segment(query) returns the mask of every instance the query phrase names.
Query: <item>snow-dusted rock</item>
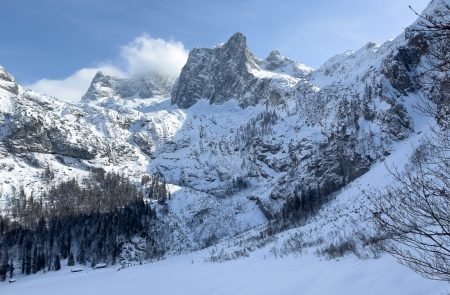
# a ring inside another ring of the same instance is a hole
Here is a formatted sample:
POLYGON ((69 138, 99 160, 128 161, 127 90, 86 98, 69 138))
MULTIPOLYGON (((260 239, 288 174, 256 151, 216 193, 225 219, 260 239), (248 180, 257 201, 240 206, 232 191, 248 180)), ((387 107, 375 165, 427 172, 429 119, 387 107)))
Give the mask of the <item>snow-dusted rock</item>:
POLYGON ((286 74, 298 78, 303 78, 312 72, 313 70, 305 65, 284 56, 277 50, 272 50, 269 54, 264 60, 256 60, 257 64, 264 70, 282 74, 286 74))
MULTIPOLYGON (((279 104, 287 91, 298 82, 298 78, 293 77, 286 74, 281 74, 264 70, 258 64, 282 71, 289 66, 275 61, 275 56, 272 61, 258 61, 247 47, 246 38, 242 33, 235 33, 227 42, 212 49, 196 48, 190 52, 188 60, 177 81, 172 92, 172 103, 182 108, 189 108, 201 99, 206 99, 212 104, 221 104, 235 98, 243 108, 261 103, 279 104)), ((291 64, 292 71, 301 71, 299 66, 291 64)), ((281 63, 288 63, 286 59, 281 63)))
POLYGON ((17 94, 18 90, 18 87, 13 76, 8 73, 1 65, 0 68, 0 88, 4 89, 5 90, 14 94, 17 94))
POLYGON ((165 77, 155 74, 150 74, 144 77, 138 78, 120 78, 108 75, 101 72, 98 72, 93 79, 89 88, 85 95, 81 98, 83 102, 95 101, 101 98, 117 97, 122 98, 148 98, 156 96, 162 96, 164 97, 169 95, 175 81, 175 79, 171 77, 165 77))

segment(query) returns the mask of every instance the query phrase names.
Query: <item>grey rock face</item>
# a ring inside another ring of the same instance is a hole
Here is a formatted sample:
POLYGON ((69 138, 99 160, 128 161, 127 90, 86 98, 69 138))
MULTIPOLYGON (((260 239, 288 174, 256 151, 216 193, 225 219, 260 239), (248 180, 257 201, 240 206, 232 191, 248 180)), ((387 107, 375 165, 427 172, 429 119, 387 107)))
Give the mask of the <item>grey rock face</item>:
POLYGON ((5 143, 9 151, 14 154, 40 153, 49 154, 54 154, 81 159, 93 159, 101 148, 95 138, 88 129, 83 129, 78 126, 72 125, 66 126, 65 122, 58 116, 54 113, 51 105, 38 100, 34 97, 25 94, 21 97, 16 97, 13 102, 14 107, 8 127, 10 134, 5 139, 5 143), (84 140, 78 142, 71 139, 70 134, 75 134, 84 140), (71 130, 74 127, 78 129, 71 130))
POLYGON ((30 118, 26 120, 21 120, 24 118, 16 118, 16 120, 20 120, 18 123, 12 126, 12 135, 6 139, 9 149, 12 153, 19 154, 37 152, 35 153, 56 154, 66 156, 78 159, 87 160, 95 158, 96 152, 93 146, 73 143, 67 141, 65 132, 56 127, 52 128, 46 128, 43 123, 35 118, 30 118))
POLYGON ((224 44, 212 49, 195 48, 190 52, 187 63, 183 68, 180 76, 172 92, 172 104, 176 104, 181 108, 188 108, 194 104, 200 99, 208 99, 211 103, 220 104, 230 99, 240 96, 246 92, 248 87, 256 82, 254 78, 249 72, 249 67, 257 68, 255 61, 246 44, 246 37, 240 33, 236 33, 224 44))
POLYGON ((382 72, 389 80, 394 87, 399 91, 404 94, 415 91, 416 89, 417 77, 414 77, 413 71, 419 62, 421 57, 427 52, 428 46, 422 35, 416 35, 415 37, 409 40, 407 45, 401 47, 395 52, 390 55, 384 62, 382 66, 382 72))
POLYGON ((286 62, 287 62, 291 61, 287 59, 282 56, 281 55, 279 51, 275 50, 273 50, 265 60, 266 64, 267 63, 265 68, 269 70, 273 70, 274 71, 281 68, 285 66, 286 62))
POLYGON ((143 98, 147 98, 155 96, 167 96, 169 95, 175 81, 175 78, 169 77, 165 77, 155 74, 150 74, 141 78, 129 79, 119 78, 105 74, 101 72, 98 72, 93 79, 89 88, 86 93, 82 98, 83 103, 84 102, 94 101, 100 98, 117 96, 121 98, 130 98, 134 97, 143 98))
MULTIPOLYGON (((181 108, 188 108, 201 99, 207 99, 212 104, 221 104, 231 99, 237 99, 242 107, 254 105, 260 102, 278 100, 282 95, 282 91, 272 81, 271 77, 258 77, 256 73, 261 70, 258 64, 265 65, 266 63, 256 59, 247 47, 246 38, 242 33, 235 33, 227 42, 212 49, 196 48, 191 51, 187 63, 183 68, 180 76, 176 83, 172 92, 172 104, 176 104, 181 108)), ((279 69, 286 60, 280 60, 276 61, 274 56, 270 62, 267 62, 267 66, 279 69)))
POLYGON ((6 71, 1 65, 0 67, 0 81, 13 82, 15 82, 14 78, 7 72, 6 71))

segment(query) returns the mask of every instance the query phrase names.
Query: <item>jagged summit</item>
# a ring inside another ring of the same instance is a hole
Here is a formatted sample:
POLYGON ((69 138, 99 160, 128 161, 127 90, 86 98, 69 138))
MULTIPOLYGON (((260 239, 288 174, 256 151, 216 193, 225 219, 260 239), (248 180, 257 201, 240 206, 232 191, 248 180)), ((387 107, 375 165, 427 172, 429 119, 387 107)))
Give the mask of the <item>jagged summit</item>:
POLYGON ((235 60, 239 65, 242 71, 246 70, 246 67, 257 68, 254 55, 253 55, 248 47, 247 43, 247 39, 245 35, 239 32, 237 32, 230 37, 227 42, 226 42, 217 48, 222 60, 226 58, 231 60, 235 60))
POLYGON ((243 50, 247 49, 247 40, 246 36, 242 33, 241 32, 237 32, 231 36, 226 43, 223 44, 224 47, 227 47, 233 50, 243 50))
POLYGON ((263 101, 267 102, 273 98, 277 99, 281 96, 279 92, 283 92, 283 85, 296 83, 295 78, 286 75, 282 77, 280 73, 284 74, 288 70, 278 70, 290 63, 293 72, 299 67, 292 61, 279 57, 272 67, 276 71, 272 72, 266 67, 270 62, 258 60, 247 47, 246 37, 241 33, 236 33, 225 43, 211 49, 205 48, 197 48, 192 50, 176 84, 172 92, 172 104, 176 104, 181 108, 188 108, 201 99, 206 99, 212 104, 220 104, 235 98, 243 108, 263 101))
POLYGON ((157 96, 168 96, 174 84, 174 78, 163 76, 156 74, 149 74, 140 78, 120 78, 109 75, 99 71, 94 77, 89 88, 86 93, 82 98, 82 102, 96 101, 102 98, 109 98, 113 97, 124 98, 147 98, 157 96))
POLYGON ((1 88, 9 92, 16 94, 18 93, 18 86, 13 76, 9 73, 8 73, 4 67, 0 65, 0 88, 1 88))
POLYGON ((98 71, 93 78, 93 81, 98 81, 105 77, 110 76, 102 71, 98 71))
POLYGON ((13 76, 8 72, 6 70, 3 66, 0 65, 0 80, 2 81, 11 82, 15 82, 15 80, 13 76))
POLYGON ((298 78, 303 78, 312 72, 311 68, 294 60, 284 56, 277 50, 272 50, 269 54, 264 60, 259 60, 259 66, 266 70, 289 75, 298 78))
POLYGON ((285 57, 277 50, 272 50, 269 54, 264 60, 265 61, 269 63, 272 63, 275 67, 280 64, 284 63, 284 61, 289 60, 291 60, 285 57))

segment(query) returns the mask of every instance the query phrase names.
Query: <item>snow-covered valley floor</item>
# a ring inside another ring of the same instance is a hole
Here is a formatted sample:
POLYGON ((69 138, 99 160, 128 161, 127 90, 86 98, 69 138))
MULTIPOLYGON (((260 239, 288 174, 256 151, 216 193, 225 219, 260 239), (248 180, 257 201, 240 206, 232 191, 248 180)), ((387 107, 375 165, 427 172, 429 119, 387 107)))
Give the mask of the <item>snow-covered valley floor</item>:
POLYGON ((58 272, 19 278, 15 284, 0 283, 0 294, 14 295, 29 294, 58 294, 75 295, 106 294, 110 295, 121 294, 190 294, 194 295, 229 294, 305 294, 438 294, 447 294, 450 290, 450 284, 424 279, 386 255, 378 259, 361 260, 353 256, 347 256, 338 260, 328 260, 309 253, 299 257, 290 256, 279 259, 266 255, 262 249, 250 257, 222 263, 210 263, 202 261, 202 255, 198 253, 174 257, 159 262, 127 268, 119 271, 115 269, 88 270, 78 273, 71 273, 68 267, 58 272))

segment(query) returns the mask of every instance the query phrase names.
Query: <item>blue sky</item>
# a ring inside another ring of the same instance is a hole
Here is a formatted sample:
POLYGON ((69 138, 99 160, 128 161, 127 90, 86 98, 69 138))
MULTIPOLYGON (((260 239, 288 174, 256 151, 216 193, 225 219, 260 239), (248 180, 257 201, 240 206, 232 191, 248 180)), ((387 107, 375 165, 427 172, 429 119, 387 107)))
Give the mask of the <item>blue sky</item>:
MULTIPOLYGON (((22 83, 30 85, 42 79, 60 81, 72 76, 82 69, 91 69, 84 79, 99 67, 114 65, 115 69, 130 74, 130 60, 125 54, 126 49, 133 51, 132 46, 151 48, 148 52, 133 53, 140 55, 152 54, 155 45, 144 46, 135 41, 143 36, 150 40, 161 38, 167 42, 160 51, 175 41, 187 51, 194 47, 210 47, 225 40, 236 31, 243 32, 247 37, 250 48, 259 57, 264 57, 273 49, 278 49, 284 54, 315 68, 334 54, 350 49, 355 50, 369 41, 380 43, 395 37, 417 17, 407 8, 411 5, 421 12, 426 6, 429 0, 366 0, 362 1, 346 0, 241 0, 215 1, 171 0, 157 1, 129 0, 125 1, 111 0, 20 0, 8 1, 1 2, 0 51, 0 64, 4 66, 22 83)), ((131 61, 139 63, 139 59, 131 61)))

